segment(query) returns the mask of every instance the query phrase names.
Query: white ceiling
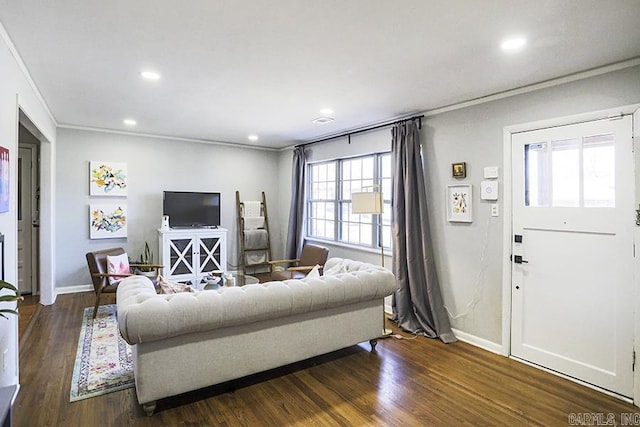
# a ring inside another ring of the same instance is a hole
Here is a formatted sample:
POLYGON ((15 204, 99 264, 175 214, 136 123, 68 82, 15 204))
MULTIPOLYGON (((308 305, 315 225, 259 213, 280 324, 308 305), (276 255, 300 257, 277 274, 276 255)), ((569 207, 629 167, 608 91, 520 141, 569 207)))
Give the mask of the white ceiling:
POLYGON ((59 125, 101 128, 276 148, 429 110, 633 58, 640 57, 640 1, 636 0, 395 0, 239 0, 235 1, 207 0, 0 0, 0 20, 59 125), (508 56, 500 50, 501 40, 513 35, 522 35, 529 41, 525 50, 508 56), (311 123, 325 106, 333 109, 335 121, 322 126, 311 123), (155 69, 163 77, 154 83, 140 78, 140 70, 155 69), (134 129, 122 124, 127 117, 138 121, 134 129), (256 142, 246 140, 252 132, 261 138, 256 142))

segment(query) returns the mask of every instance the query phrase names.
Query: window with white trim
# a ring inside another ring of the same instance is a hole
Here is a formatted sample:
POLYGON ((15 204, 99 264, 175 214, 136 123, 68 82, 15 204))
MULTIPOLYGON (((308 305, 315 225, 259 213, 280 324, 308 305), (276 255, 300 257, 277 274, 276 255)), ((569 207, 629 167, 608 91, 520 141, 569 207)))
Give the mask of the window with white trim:
POLYGON ((354 245, 379 249, 381 240, 385 248, 391 247, 391 154, 387 152, 356 157, 313 163, 308 166, 307 219, 307 236, 354 245), (383 214, 351 214, 351 193, 371 190, 375 186, 382 189, 384 202, 383 214), (380 220, 382 220, 382 237, 380 229, 380 220))

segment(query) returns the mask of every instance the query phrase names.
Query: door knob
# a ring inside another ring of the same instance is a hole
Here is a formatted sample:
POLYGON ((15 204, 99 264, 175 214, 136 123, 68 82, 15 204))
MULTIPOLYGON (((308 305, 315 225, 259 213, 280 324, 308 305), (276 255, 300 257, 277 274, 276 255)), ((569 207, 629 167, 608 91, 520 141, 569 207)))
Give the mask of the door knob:
POLYGON ((522 256, 518 255, 516 255, 514 256, 514 260, 513 262, 517 264, 528 263, 528 261, 524 260, 523 260, 522 256))

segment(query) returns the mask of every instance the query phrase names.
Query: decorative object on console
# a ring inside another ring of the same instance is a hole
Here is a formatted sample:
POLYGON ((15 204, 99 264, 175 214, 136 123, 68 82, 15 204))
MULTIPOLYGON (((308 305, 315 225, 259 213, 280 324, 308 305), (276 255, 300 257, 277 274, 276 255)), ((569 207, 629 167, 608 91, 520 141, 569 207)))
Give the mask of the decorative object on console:
POLYGON ((9 150, 4 147, 0 147, 0 213, 9 211, 10 177, 10 173, 9 150))
POLYGON ((462 162, 458 163, 453 163, 452 166, 452 177, 457 178, 465 178, 466 176, 466 162, 462 162))
POLYGON ((163 215, 160 229, 164 231, 166 231, 170 229, 169 222, 169 216, 167 215, 163 215))
POLYGON ((219 286, 223 284, 222 275, 223 274, 220 270, 216 270, 210 273, 212 274, 204 277, 204 278, 205 284, 206 282, 205 288, 210 288, 219 286))
POLYGON ((446 202, 447 210, 447 220, 450 222, 472 222, 472 186, 469 184, 465 185, 449 185, 447 189, 447 198, 446 202))
POLYGON ((110 204, 90 205, 89 219, 90 229, 90 239, 123 238, 127 238, 127 208, 125 203, 119 204, 110 204))
MULTIPOLYGON (((368 188, 372 188, 373 191, 355 192, 351 194, 352 202, 351 210, 352 214, 370 214, 378 216, 379 236, 379 242, 381 250, 381 264, 383 268, 385 264, 384 257, 384 252, 382 222, 382 215, 384 210, 383 195, 381 191, 375 191, 379 188, 378 184, 370 187, 363 187, 363 189, 368 188)), ((390 330, 385 328, 385 320, 384 301, 383 299, 382 312, 382 336, 390 336, 393 332, 390 330)))
POLYGON ((108 162, 90 161, 90 196, 127 196, 127 167, 126 163, 116 163, 108 162))
POLYGON ((227 287, 232 287, 236 286, 236 283, 235 278, 232 274, 228 273, 224 275, 224 285, 227 287))

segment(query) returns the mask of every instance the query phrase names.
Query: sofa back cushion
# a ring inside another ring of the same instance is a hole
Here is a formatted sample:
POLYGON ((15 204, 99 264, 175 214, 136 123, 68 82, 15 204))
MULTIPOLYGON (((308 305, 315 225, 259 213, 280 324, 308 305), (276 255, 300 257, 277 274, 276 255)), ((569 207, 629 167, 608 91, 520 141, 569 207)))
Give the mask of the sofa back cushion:
POLYGON ((225 288, 216 290, 168 295, 156 295, 152 283, 144 277, 134 276, 123 280, 119 285, 117 299, 119 328, 125 340, 131 344, 158 340, 178 335, 234 326, 336 307, 373 299, 381 299, 395 291, 396 283, 393 274, 388 270, 368 264, 357 263, 345 266, 349 272, 319 277, 225 288))

